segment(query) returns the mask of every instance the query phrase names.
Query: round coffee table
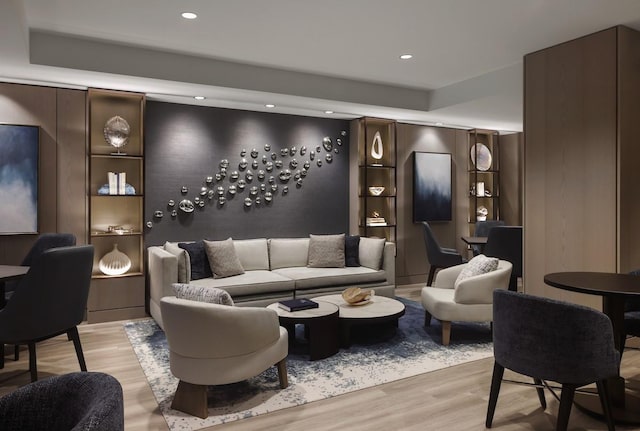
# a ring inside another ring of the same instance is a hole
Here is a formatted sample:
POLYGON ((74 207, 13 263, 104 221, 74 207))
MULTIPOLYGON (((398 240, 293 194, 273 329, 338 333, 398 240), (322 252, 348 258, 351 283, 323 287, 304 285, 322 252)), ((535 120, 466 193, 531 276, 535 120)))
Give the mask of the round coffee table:
POLYGON ((334 304, 339 307, 339 313, 341 340, 343 346, 350 347, 350 340, 351 330, 354 326, 378 324, 390 324, 397 327, 399 318, 405 314, 405 307, 403 303, 397 300, 391 298, 380 296, 373 296, 369 303, 362 305, 350 305, 338 294, 334 295, 327 295, 314 298, 312 299, 317 302, 326 302, 334 304))
POLYGON ((332 303, 318 300, 319 307, 311 309, 289 312, 279 307, 278 303, 270 304, 267 308, 275 310, 279 317, 280 324, 287 329, 289 336, 289 347, 292 352, 296 352, 298 348, 295 337, 295 324, 301 324, 305 326, 305 332, 308 343, 308 353, 311 360, 323 359, 336 354, 339 350, 339 341, 338 337, 339 327, 339 307, 332 303))

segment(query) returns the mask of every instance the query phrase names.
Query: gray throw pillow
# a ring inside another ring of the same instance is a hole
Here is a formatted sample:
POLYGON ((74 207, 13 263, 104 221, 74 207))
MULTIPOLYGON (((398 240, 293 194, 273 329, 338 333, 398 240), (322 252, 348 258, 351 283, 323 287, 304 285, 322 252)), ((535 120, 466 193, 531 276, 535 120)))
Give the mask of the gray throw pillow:
POLYGON ((333 235, 314 235, 310 235, 308 258, 308 267, 316 268, 345 267, 345 256, 344 252, 345 242, 345 234, 333 235))
POLYGON ((212 287, 194 286, 188 284, 178 283, 174 283, 172 286, 176 297, 189 300, 225 305, 233 306, 234 302, 228 292, 222 289, 212 287))
POLYGON ((467 278, 484 274, 489 272, 494 271, 498 268, 499 259, 494 257, 488 257, 482 254, 480 254, 472 258, 465 266, 459 274, 456 280, 455 285, 456 285, 461 281, 467 278))
POLYGON ((204 240, 206 253, 213 273, 214 278, 223 278, 231 276, 243 274, 244 273, 244 269, 236 253, 232 238, 228 238, 227 240, 221 241, 210 241, 204 240))
POLYGON ((164 250, 174 255, 178 258, 178 283, 188 283, 191 278, 190 263, 190 259, 187 251, 177 245, 179 244, 166 241, 164 245, 164 250))
POLYGON ((384 247, 386 242, 386 238, 377 238, 361 237, 359 244, 359 255, 360 265, 371 269, 378 270, 381 268, 383 257, 384 247))

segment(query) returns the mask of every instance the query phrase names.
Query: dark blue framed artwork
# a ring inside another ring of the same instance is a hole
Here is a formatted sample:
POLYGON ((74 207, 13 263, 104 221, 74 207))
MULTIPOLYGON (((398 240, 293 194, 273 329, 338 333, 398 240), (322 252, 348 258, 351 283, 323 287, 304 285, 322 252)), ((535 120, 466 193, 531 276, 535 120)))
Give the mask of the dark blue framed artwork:
POLYGON ((425 221, 452 221, 452 163, 451 154, 422 152, 414 152, 413 196, 413 219, 414 223, 425 221))
POLYGON ((39 155, 39 126, 0 124, 0 203, 0 234, 29 234, 38 233, 38 177, 39 155))

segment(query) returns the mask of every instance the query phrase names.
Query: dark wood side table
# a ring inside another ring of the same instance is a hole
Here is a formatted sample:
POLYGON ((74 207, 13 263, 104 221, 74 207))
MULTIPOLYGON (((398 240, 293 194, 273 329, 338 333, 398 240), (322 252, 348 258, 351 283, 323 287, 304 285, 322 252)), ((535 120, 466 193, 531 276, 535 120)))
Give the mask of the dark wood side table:
POLYGON ((289 312, 279 307, 277 303, 271 304, 267 307, 276 311, 279 317, 280 324, 287 329, 289 336, 289 347, 292 352, 298 351, 295 336, 295 325, 300 324, 304 325, 308 343, 308 353, 311 361, 326 358, 336 354, 339 350, 339 341, 338 337, 339 329, 339 307, 329 302, 317 301, 319 305, 318 308, 289 312))
MULTIPOLYGON (((0 265, 0 309, 4 308, 6 304, 5 293, 5 282, 7 281, 16 280, 24 276, 28 271, 30 267, 24 266, 0 265)), ((0 347, 0 369, 4 367, 4 343, 0 347)))
MULTIPOLYGON (((624 308, 626 299, 635 296, 640 296, 640 277, 627 274, 592 272, 559 272, 545 275, 544 282, 549 285, 560 289, 582 293, 603 296, 603 311, 611 319, 614 335, 615 345, 618 350, 624 345, 623 341, 626 334, 624 328, 624 308)), ((608 381, 613 407, 613 415, 616 422, 631 424, 640 424, 640 398, 625 389, 625 381, 623 377, 619 376, 608 381)), ((580 408, 588 413, 592 413, 598 416, 603 416, 597 391, 590 393, 576 393, 574 403, 580 408)))
POLYGON ((470 246, 478 246, 482 252, 487 243, 488 237, 468 236, 462 236, 461 238, 463 242, 470 246))

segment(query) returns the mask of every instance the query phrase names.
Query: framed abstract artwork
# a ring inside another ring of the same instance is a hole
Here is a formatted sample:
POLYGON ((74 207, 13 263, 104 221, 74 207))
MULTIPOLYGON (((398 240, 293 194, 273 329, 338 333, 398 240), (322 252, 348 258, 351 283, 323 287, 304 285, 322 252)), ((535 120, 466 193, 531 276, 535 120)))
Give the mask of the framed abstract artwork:
POLYGON ((39 137, 40 131, 38 126, 0 124, 0 203, 0 234, 31 234, 38 233, 38 178, 39 156, 39 137))
POLYGON ((452 161, 451 154, 420 152, 413 152, 413 223, 425 221, 452 221, 452 161))

